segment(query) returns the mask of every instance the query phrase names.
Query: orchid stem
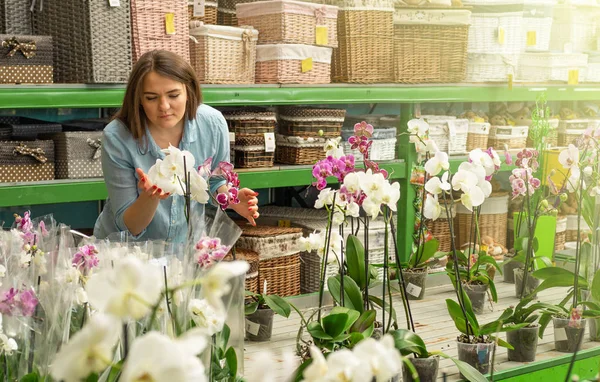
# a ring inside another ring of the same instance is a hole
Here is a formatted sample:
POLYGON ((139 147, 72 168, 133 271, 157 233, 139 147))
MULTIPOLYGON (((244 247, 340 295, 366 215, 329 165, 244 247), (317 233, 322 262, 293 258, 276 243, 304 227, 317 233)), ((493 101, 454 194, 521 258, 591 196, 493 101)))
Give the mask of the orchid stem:
POLYGON ((398 274, 398 281, 401 293, 406 319, 407 324, 407 328, 415 333, 415 328, 409 301, 407 297, 406 286, 404 278, 402 271, 402 267, 401 262, 399 256, 397 242, 397 236, 395 226, 392 218, 390 221, 390 227, 392 232, 393 246, 394 244, 395 261, 398 274))

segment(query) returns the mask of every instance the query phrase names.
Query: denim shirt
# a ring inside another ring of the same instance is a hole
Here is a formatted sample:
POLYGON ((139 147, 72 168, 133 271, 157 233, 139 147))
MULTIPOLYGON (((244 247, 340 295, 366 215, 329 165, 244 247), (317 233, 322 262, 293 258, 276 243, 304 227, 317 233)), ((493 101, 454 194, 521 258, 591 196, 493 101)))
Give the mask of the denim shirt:
MULTIPOLYGON (((108 197, 104 208, 97 220, 94 229, 94 235, 101 240, 114 233, 123 233, 131 235, 134 240, 162 240, 174 242, 185 242, 187 235, 187 225, 184 212, 184 198, 177 194, 160 201, 152 221, 140 234, 134 236, 129 233, 124 221, 124 213, 138 197, 140 192, 137 185, 139 180, 135 170, 140 167, 146 174, 158 159, 164 159, 165 155, 158 146, 146 128, 147 150, 140 146, 122 121, 115 119, 104 129, 102 144, 102 168, 108 193, 108 197)), ((203 104, 198 107, 195 119, 186 121, 179 149, 189 151, 194 155, 196 168, 211 156, 214 169, 220 161, 230 161, 230 150, 227 123, 220 112, 203 104)), ((193 216, 204 218, 204 205, 192 202, 193 216)), ((213 196, 216 191, 225 181, 216 179, 209 182, 210 192, 213 196)))

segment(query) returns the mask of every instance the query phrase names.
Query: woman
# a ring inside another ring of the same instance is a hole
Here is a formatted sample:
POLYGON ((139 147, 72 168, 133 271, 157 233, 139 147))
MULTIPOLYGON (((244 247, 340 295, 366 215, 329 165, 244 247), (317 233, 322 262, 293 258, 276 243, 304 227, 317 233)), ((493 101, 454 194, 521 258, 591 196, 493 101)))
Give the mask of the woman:
MULTIPOLYGON (((134 66, 127 85, 122 107, 113 120, 104 130, 102 149, 102 165, 108 196, 106 204, 95 225, 94 235, 101 239, 113 233, 126 231, 136 239, 184 242, 187 235, 187 226, 184 214, 184 201, 181 196, 168 194, 150 182, 146 174, 157 158, 163 159, 166 155, 160 150, 168 148, 169 144, 192 153, 197 165, 212 157, 213 168, 221 161, 229 161, 229 144, 227 124, 221 113, 202 103, 199 83, 192 67, 175 53, 158 50, 145 53, 134 66)), ((240 203, 230 207, 254 225, 254 219, 258 218, 257 193, 247 188, 239 190, 240 203)), ((223 181, 210 181, 210 191, 213 195, 226 189, 223 181)), ((203 215, 204 205, 193 203, 194 207, 203 215)))

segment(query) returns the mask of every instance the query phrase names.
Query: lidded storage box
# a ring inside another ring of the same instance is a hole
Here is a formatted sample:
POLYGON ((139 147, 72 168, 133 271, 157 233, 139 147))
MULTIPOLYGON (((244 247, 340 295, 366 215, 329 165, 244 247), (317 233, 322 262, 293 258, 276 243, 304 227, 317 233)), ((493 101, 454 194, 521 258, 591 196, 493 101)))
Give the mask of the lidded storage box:
POLYGON ((54 45, 54 81, 61 83, 126 83, 132 67, 132 54, 130 0, 120 0, 120 6, 110 6, 108 1, 100 1, 62 0, 60 1, 44 1, 43 10, 34 12, 34 30, 35 34, 52 36, 54 45))
POLYGON ((52 137, 55 145, 55 171, 57 179, 68 179, 97 178, 103 176, 101 160, 102 131, 78 132, 73 131, 57 134, 52 137))
POLYGON ((275 44, 271 45, 258 45, 256 56, 256 76, 255 80, 257 84, 274 84, 279 83, 284 84, 288 83, 299 84, 325 84, 331 82, 331 62, 332 48, 297 44, 275 44))
POLYGON ((523 80, 534 82, 543 82, 554 81, 569 82, 570 77, 574 75, 578 77, 584 75, 587 67, 587 55, 574 53, 551 53, 545 52, 543 53, 523 53, 520 58, 517 78, 523 80))
POLYGON ((26 182, 52 180, 55 178, 54 162, 54 143, 50 140, 37 140, 33 141, 0 141, 0 183, 15 182, 26 182))
POLYGON ((244 108, 239 109, 224 110, 223 114, 228 124, 229 131, 235 133, 235 142, 234 146, 235 156, 235 167, 245 168, 258 167, 272 167, 275 151, 275 137, 276 113, 260 108, 244 108))
POLYGON ((191 63, 195 70, 201 83, 220 84, 254 84, 255 78, 256 45, 258 33, 255 29, 212 25, 205 25, 197 21, 190 21, 190 38, 189 46, 191 63))
POLYGON ((259 44, 274 44, 278 43, 289 44, 301 44, 334 47, 338 47, 337 36, 337 19, 338 7, 290 0, 273 0, 248 3, 236 4, 238 25, 251 25, 259 31, 259 44))
POLYGON ((14 117, 10 116, 5 120, 0 122, 0 129, 7 131, 6 135, 13 140, 33 140, 37 139, 39 135, 46 134, 58 133, 62 131, 62 127, 61 124, 49 122, 23 117, 14 117))
POLYGON ((205 24, 209 24, 213 25, 217 24, 217 8, 218 6, 217 1, 204 1, 204 7, 195 16, 193 0, 188 0, 188 17, 190 21, 194 20, 203 22, 205 24))
POLYGON ((313 165, 320 160, 325 159, 326 155, 324 148, 326 142, 326 138, 319 138, 295 136, 276 134, 276 154, 275 161, 278 163, 305 165, 313 165))
MULTIPOLYGON (((375 128, 372 137, 371 136, 372 142, 369 152, 369 159, 374 160, 390 160, 395 159, 396 145, 397 140, 396 135, 397 131, 395 127, 389 127, 387 128, 375 128)), ((355 158, 356 161, 362 161, 364 158, 358 149, 352 149, 348 139, 355 134, 353 128, 348 130, 342 130, 342 140, 341 147, 343 147, 345 154, 352 154, 355 158)))
POLYGON ((396 82, 405 83, 450 83, 461 82, 466 78, 467 44, 471 11, 464 9, 449 7, 443 8, 403 7, 395 9, 394 18, 394 73, 396 82))
POLYGON ((340 109, 320 108, 308 107, 285 106, 278 109, 279 133, 287 135, 319 138, 317 137, 334 138, 339 137, 345 119, 346 109, 340 109))
POLYGON ((53 41, 51 36, 12 35, 0 34, 0 83, 5 84, 9 84, 22 83, 26 84, 49 83, 53 83, 53 41))

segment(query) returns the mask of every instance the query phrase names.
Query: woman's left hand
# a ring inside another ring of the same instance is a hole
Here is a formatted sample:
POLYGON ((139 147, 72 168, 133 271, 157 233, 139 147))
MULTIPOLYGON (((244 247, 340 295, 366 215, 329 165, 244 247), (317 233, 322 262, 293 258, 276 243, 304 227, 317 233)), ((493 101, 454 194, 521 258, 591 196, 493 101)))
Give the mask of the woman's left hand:
POLYGON ((254 226, 256 226, 255 220, 260 216, 258 212, 258 200, 257 198, 258 194, 252 190, 247 188, 243 188, 239 190, 238 197, 240 203, 232 205, 230 207, 240 215, 246 219, 254 226))

